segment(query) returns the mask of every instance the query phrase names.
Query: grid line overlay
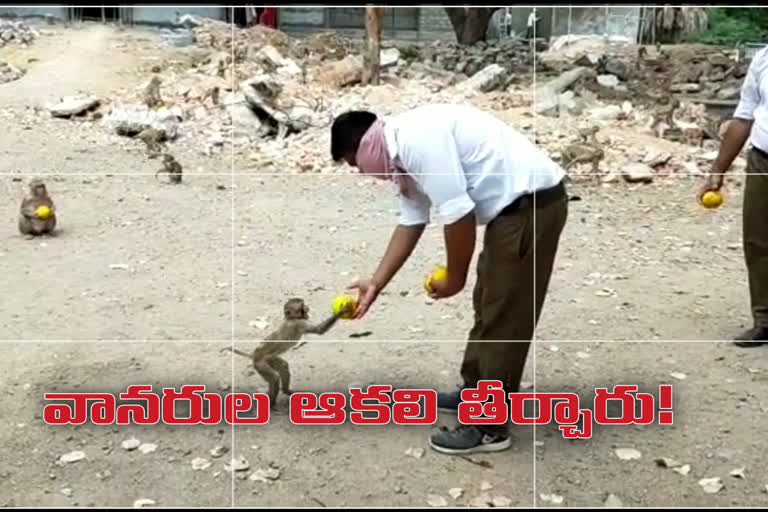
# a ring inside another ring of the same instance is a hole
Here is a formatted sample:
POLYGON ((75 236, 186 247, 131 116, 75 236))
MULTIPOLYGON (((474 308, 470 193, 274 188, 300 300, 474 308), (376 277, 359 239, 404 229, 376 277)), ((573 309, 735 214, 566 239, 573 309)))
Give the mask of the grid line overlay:
MULTIPOLYGON (((44 343, 193 343, 228 344, 234 349, 237 343, 251 343, 259 339, 237 339, 236 318, 236 280, 238 276, 236 272, 237 207, 237 177, 254 177, 277 176, 285 178, 301 177, 328 177, 335 179, 351 176, 355 179, 361 178, 353 173, 339 174, 304 173, 238 173, 235 158, 235 122, 234 118, 230 126, 231 199, 231 338, 218 340, 76 340, 0 340, 0 344, 25 342, 44 343)), ((531 345, 533 353, 533 393, 536 394, 536 345, 540 343, 564 344, 571 343, 728 343, 732 340, 704 340, 700 339, 680 340, 663 339, 653 340, 646 339, 626 340, 593 339, 585 340, 551 339, 538 339, 535 328, 531 345)), ((339 339, 312 339, 312 343, 465 343, 467 339, 436 340, 339 339)), ((536 85, 537 81, 536 23, 534 23, 531 49, 533 53, 532 114, 533 135, 535 140, 537 133, 536 85)), ((36 176, 58 176, 67 177, 74 176, 136 177, 143 176, 152 177, 154 173, 65 173, 35 173, 36 176)), ((536 219, 537 213, 536 194, 533 194, 533 252, 534 286, 533 290, 534 314, 534 324, 536 320, 536 219)), ((234 58, 235 38, 234 6, 227 6, 231 11, 232 91, 236 86, 236 63, 234 58)), ((533 459, 533 508, 537 507, 536 476, 536 433, 537 425, 533 424, 533 459)), ((236 509, 235 488, 236 472, 232 470, 231 475, 231 507, 236 509)), ((232 391, 236 392, 235 371, 236 357, 232 351, 231 360, 231 381, 232 391)), ((235 425, 231 424, 232 447, 227 456, 235 457, 235 425)), ((226 172, 218 173, 187 173, 191 176, 206 176, 225 177, 226 172)), ((768 174, 728 171, 725 176, 745 176, 749 174, 768 174)), ((684 177, 680 172, 655 173, 660 176, 666 175, 684 177)), ((26 174, 0 172, 0 176, 17 177, 26 174)), ((607 173, 592 173, 584 172, 578 176, 602 175, 607 173)), ((477 340, 491 343, 495 341, 516 342, 507 340, 477 340)), ((423 173, 427 175, 451 175, 448 173, 423 173)), ((693 182, 698 176, 690 176, 693 182)))

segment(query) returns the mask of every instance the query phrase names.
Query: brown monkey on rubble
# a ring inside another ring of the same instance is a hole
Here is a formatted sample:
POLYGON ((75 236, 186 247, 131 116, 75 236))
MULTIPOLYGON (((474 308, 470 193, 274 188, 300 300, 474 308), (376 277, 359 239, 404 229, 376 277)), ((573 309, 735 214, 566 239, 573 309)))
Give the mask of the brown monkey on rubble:
POLYGON ((163 158, 163 167, 155 173, 156 180, 160 173, 167 173, 170 183, 177 184, 181 183, 183 170, 181 164, 177 162, 173 156, 169 154, 165 154, 163 158))
POLYGON ((20 207, 18 223, 19 230, 23 235, 30 236, 35 236, 52 233, 56 225, 56 221, 55 208, 52 200, 48 194, 46 187, 43 181, 39 179, 33 179, 29 185, 29 194, 23 199, 20 207))
POLYGON ((290 388, 290 372, 288 363, 280 355, 297 346, 304 334, 324 334, 353 306, 351 305, 334 314, 321 323, 313 326, 309 321, 309 309, 301 298, 291 298, 284 304, 284 320, 280 327, 264 338, 251 354, 228 347, 224 349, 252 359, 254 369, 267 381, 270 407, 274 409, 280 389, 289 396, 292 392, 290 388))
POLYGON ((152 109, 157 107, 162 104, 162 99, 160 95, 160 86, 162 82, 158 76, 153 76, 151 80, 145 89, 144 94, 144 102, 148 108, 152 109))

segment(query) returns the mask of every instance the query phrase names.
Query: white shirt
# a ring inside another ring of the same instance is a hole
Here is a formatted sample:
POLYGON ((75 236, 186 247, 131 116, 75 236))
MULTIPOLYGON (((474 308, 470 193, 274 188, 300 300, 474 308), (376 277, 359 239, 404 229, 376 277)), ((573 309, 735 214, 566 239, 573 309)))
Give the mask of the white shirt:
POLYGON ((751 62, 744 82, 742 86, 740 101, 734 113, 735 118, 754 121, 750 136, 750 141, 752 145, 768 153, 768 47, 765 47, 754 56, 751 62))
POLYGON ((434 104, 420 107, 384 120, 388 151, 416 182, 418 189, 412 198, 401 197, 401 225, 429 224, 430 208, 434 205, 439 222, 443 224, 452 224, 474 210, 477 223, 483 225, 494 219, 502 209, 524 194, 558 185, 565 175, 564 170, 524 136, 493 115, 473 107, 447 104, 434 104))
POLYGON ((536 21, 536 14, 535 10, 530 13, 528 18, 527 25, 528 27, 532 27, 533 26, 535 21, 536 21))

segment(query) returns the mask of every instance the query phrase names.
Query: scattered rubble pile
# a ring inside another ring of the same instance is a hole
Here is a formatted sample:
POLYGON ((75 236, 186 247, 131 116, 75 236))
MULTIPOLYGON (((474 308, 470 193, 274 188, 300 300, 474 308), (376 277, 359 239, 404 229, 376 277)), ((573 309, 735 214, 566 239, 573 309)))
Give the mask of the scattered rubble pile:
POLYGON ((9 63, 0 60, 0 84, 11 82, 17 80, 23 76, 26 72, 26 71, 16 67, 9 63))
POLYGON ((39 33, 34 29, 22 21, 13 21, 0 18, 0 48, 11 43, 26 45, 30 44, 39 37, 39 33))
POLYGON ((629 182, 649 183, 654 175, 679 173, 698 174, 715 157, 722 124, 736 103, 749 62, 739 61, 736 53, 707 46, 681 45, 664 48, 652 48, 630 44, 613 45, 594 40, 582 40, 577 44, 543 53, 539 59, 551 70, 538 73, 535 94, 535 110, 539 115, 540 143, 560 156, 582 154, 588 156, 569 163, 575 168, 587 162, 593 163, 590 173, 594 175, 594 160, 600 148, 600 180, 613 181, 621 174, 629 182), (558 131, 559 122, 547 122, 569 117, 579 126, 594 125, 601 134, 600 138, 589 141, 570 130, 567 134, 558 131), (663 139, 648 152, 642 144, 628 140, 629 134, 651 136, 663 139), (552 130, 542 128, 551 124, 552 130))
POLYGON ((748 63, 743 61, 739 62, 725 52, 709 47, 684 46, 650 50, 642 46, 624 45, 620 46, 605 46, 601 52, 596 50, 582 52, 576 58, 564 59, 565 55, 550 51, 542 55, 541 60, 559 73, 561 81, 552 80, 549 87, 541 88, 542 94, 553 93, 559 95, 564 100, 556 105, 542 104, 539 109, 541 114, 557 115, 563 111, 582 110, 586 106, 596 106, 595 100, 618 102, 631 100, 635 106, 653 107, 667 102, 672 94, 696 94, 696 99, 735 100, 739 95, 741 82, 747 71, 748 63), (570 100, 575 97, 581 98, 575 105, 570 100))
MULTIPOLYGON (((493 70, 486 73, 497 75, 505 75, 503 79, 498 78, 483 87, 481 92, 489 92, 493 90, 505 90, 510 84, 525 80, 530 81, 533 70, 533 58, 529 44, 520 39, 506 39, 500 42, 481 42, 470 46, 466 46, 440 41, 426 46, 412 45, 398 45, 404 63, 403 76, 410 76, 408 67, 414 68, 418 71, 427 71, 439 75, 443 72, 458 74, 457 81, 461 81, 474 76, 484 70, 493 70)), ((478 79, 479 84, 486 81, 482 79, 478 79)))
POLYGON ((176 25, 193 36, 196 46, 190 53, 190 61, 178 67, 153 66, 145 81, 134 89, 119 92, 116 99, 99 101, 89 97, 68 98, 48 109, 53 116, 95 120, 103 115, 102 124, 112 137, 133 137, 149 127, 162 134, 165 140, 211 156, 231 141, 240 168, 277 169, 287 172, 345 172, 328 161, 329 129, 333 116, 349 109, 368 109, 385 116, 430 102, 469 103, 502 113, 518 108, 513 125, 530 136, 535 130, 536 142, 562 163, 572 177, 585 172, 605 183, 622 177, 629 183, 650 183, 657 176, 676 173, 697 174, 715 157, 721 118, 710 113, 701 99, 736 98, 747 67, 722 50, 681 45, 667 49, 642 47, 627 43, 613 44, 597 39, 580 39, 574 44, 560 44, 536 54, 535 62, 529 44, 514 39, 465 47, 442 42, 426 45, 395 43, 381 50, 381 84, 376 87, 360 87, 363 65, 362 49, 334 34, 318 34, 299 40, 265 26, 234 30, 234 50, 231 24, 185 15, 176 25), (148 107, 144 94, 153 77, 159 78, 160 101, 148 107), (532 124, 525 116, 532 116, 531 105, 538 116, 532 124))

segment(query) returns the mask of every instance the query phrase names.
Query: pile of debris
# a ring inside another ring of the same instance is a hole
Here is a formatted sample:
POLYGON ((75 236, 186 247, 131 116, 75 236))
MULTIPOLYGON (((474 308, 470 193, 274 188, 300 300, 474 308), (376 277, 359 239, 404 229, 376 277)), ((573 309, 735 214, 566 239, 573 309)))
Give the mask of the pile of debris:
POLYGON ((635 103, 657 104, 668 99, 670 92, 676 94, 696 94, 701 98, 731 100, 738 99, 741 83, 748 69, 748 62, 738 60, 738 52, 698 45, 682 45, 665 48, 658 46, 654 49, 644 46, 626 44, 621 46, 607 45, 601 50, 593 47, 573 58, 569 52, 547 52, 541 56, 542 62, 559 73, 580 67, 589 69, 594 72, 583 83, 584 88, 597 95, 600 100, 618 101, 631 100, 635 103))
POLYGON ((491 90, 504 88, 514 81, 523 78, 522 75, 530 75, 533 71, 533 55, 530 45, 519 39, 506 39, 499 42, 482 42, 469 46, 445 42, 436 42, 429 45, 421 46, 414 44, 398 46, 403 60, 411 66, 416 65, 420 70, 423 66, 430 70, 461 74, 460 79, 472 77, 483 70, 490 69, 503 68, 507 77, 491 90))
POLYGON ((4 61, 0 61, 0 85, 17 80, 23 76, 27 72, 4 61))
POLYGON ((311 66, 328 60, 340 60, 352 53, 358 53, 351 42, 332 32, 314 34, 302 39, 294 39, 281 31, 258 25, 250 28, 234 28, 234 32, 231 24, 215 20, 187 15, 182 18, 179 24, 192 29, 198 46, 232 54, 232 41, 234 40, 235 63, 245 63, 262 48, 270 46, 287 58, 304 61, 311 66))
POLYGON ((34 29, 22 21, 13 21, 0 18, 0 49, 7 44, 13 43, 26 46, 32 43, 35 39, 39 37, 39 33, 34 29))
POLYGON ((538 114, 550 117, 585 117, 598 122, 628 121, 641 126, 641 131, 672 141, 700 147, 707 138, 714 141, 720 140, 719 127, 725 121, 728 110, 709 112, 706 105, 731 104, 734 108, 749 64, 724 50, 688 45, 681 45, 667 49, 624 44, 620 46, 605 46, 602 52, 596 49, 565 59, 553 51, 543 57, 549 66, 560 71, 557 76, 543 72, 539 78, 543 83, 536 88, 536 110, 538 114))

